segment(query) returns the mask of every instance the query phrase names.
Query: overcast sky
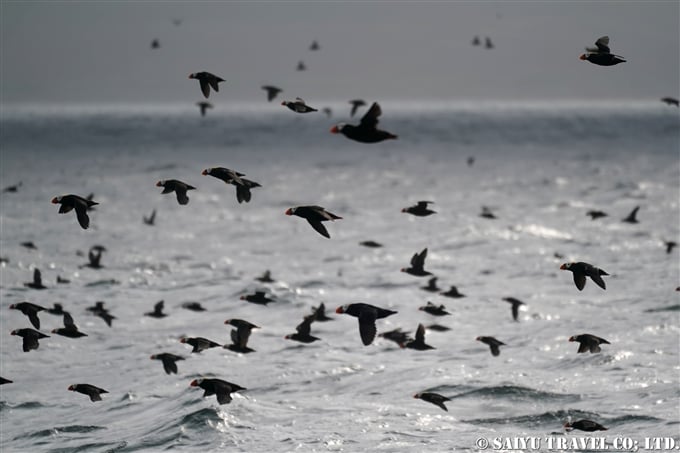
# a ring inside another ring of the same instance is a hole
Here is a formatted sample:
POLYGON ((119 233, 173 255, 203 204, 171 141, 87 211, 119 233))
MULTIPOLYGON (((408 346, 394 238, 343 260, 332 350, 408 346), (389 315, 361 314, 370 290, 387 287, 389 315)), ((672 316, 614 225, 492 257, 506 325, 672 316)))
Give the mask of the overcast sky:
POLYGON ((211 95, 211 101, 263 101, 262 84, 273 84, 285 89, 282 98, 304 97, 308 102, 364 98, 368 100, 434 100, 657 99, 663 96, 678 96, 680 81, 680 2, 623 1, 439 2, 293 2, 69 1, 1 1, 0 101, 4 103, 196 102, 202 98, 197 81, 187 79, 188 73, 206 70, 227 79, 218 94, 211 95), (600 67, 577 58, 602 35, 609 35, 611 51, 629 61, 614 67, 600 67), (496 47, 490 50, 470 45, 474 35, 491 37, 496 47), (312 53, 307 47, 316 38, 322 49, 312 53), (303 60, 309 70, 296 72, 297 61, 303 60), (152 51, 150 44, 157 37, 162 47, 152 51), (173 19, 181 19, 181 25, 173 25, 173 19))

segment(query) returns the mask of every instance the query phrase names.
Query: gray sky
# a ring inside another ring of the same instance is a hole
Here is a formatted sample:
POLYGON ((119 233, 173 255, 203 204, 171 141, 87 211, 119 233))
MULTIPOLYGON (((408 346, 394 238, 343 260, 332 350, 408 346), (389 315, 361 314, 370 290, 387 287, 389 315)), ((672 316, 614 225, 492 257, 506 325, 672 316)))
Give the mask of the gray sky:
POLYGON ((273 84, 285 89, 281 98, 304 97, 308 102, 364 98, 368 100, 436 100, 657 99, 662 96, 678 96, 680 81, 680 2, 575 2, 536 1, 532 2, 293 2, 71 1, 0 1, 1 39, 0 100, 4 103, 194 102, 202 98, 197 81, 187 79, 188 73, 207 70, 226 79, 219 94, 210 96, 213 102, 264 100, 260 84, 273 84), (624 56, 629 61, 614 67, 600 67, 577 59, 601 35, 610 35, 612 52, 624 56), (473 36, 490 36, 496 46, 492 51, 470 45, 473 36), (307 49, 315 38, 322 48, 314 53, 307 49), (294 70, 300 59, 309 67, 304 73, 294 70), (152 51, 150 41, 158 37, 162 47, 152 51), (173 19, 182 19, 180 26, 173 25, 173 19))

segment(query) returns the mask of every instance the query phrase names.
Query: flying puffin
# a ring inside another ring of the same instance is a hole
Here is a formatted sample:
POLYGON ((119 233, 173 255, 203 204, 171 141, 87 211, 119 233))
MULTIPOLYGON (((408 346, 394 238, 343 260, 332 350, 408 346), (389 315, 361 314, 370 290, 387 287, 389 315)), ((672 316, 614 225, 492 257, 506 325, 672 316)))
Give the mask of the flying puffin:
POLYGON ((198 80, 200 84, 200 88, 205 98, 208 98, 210 94, 210 87, 217 92, 219 92, 219 88, 218 84, 225 81, 225 80, 215 75, 204 71, 202 72, 193 73, 188 76, 189 79, 194 79, 198 80))
POLYGON ((366 114, 361 119, 359 125, 353 125, 342 123, 337 124, 331 128, 330 132, 336 134, 340 133, 346 137, 352 140, 363 143, 376 143, 391 139, 397 139, 397 136, 389 132, 383 130, 377 129, 378 119, 382 112, 378 103, 374 102, 366 114))
POLYGON ((594 64, 602 66, 613 66, 620 63, 627 62, 623 57, 616 55, 610 53, 609 42, 609 36, 602 36, 595 43, 595 48, 586 48, 586 52, 579 57, 582 60, 586 60, 594 64))

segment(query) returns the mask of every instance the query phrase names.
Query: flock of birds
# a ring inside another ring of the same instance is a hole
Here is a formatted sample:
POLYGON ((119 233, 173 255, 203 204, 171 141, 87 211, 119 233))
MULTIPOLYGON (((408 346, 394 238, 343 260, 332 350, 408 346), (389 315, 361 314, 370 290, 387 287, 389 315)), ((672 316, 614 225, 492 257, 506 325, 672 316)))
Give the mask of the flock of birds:
MULTIPOLYGON (((613 66, 627 61, 623 57, 611 53, 608 36, 602 36, 595 43, 595 47, 587 47, 586 52, 578 58, 602 66, 613 66)), ((203 72, 189 74, 189 78, 199 80, 201 90, 205 98, 208 99, 211 87, 214 91, 219 92, 219 83, 226 80, 211 73, 203 71, 203 72)), ((308 106, 302 98, 296 97, 294 101, 282 101, 282 105, 297 113, 304 113, 317 112, 318 109, 308 106)), ((273 85, 264 85, 260 88, 266 92, 267 101, 272 102, 284 89, 273 85)), ((360 107, 365 106, 366 102, 360 98, 348 101, 352 106, 350 117, 354 117, 360 107)), ((206 115, 207 109, 213 108, 212 103, 205 101, 198 101, 197 105, 202 116, 206 115)), ((673 97, 662 97, 661 101, 669 105, 680 106, 680 100, 673 97)), ((484 40, 483 48, 492 50, 496 47, 488 35, 484 40)), ((470 43, 474 46, 482 46, 482 39, 476 35, 470 43)), ((296 71, 304 71, 308 68, 302 60, 297 63, 296 71)), ((316 51, 321 48, 316 40, 308 48, 312 51, 316 51)), ((161 48, 158 39, 154 39, 151 45, 152 49, 161 48)), ((325 107, 321 110, 329 117, 333 114, 329 107, 325 107)), ((350 138, 355 139, 346 134, 350 138)))
MULTIPOLYGON (((34 328, 14 329, 11 334, 22 338, 22 348, 25 353, 39 348, 39 340, 50 337, 40 331, 40 321, 38 313, 43 312, 63 317, 63 326, 50 333, 76 339, 87 335, 78 329, 71 314, 56 303, 51 309, 25 301, 9 305, 10 309, 22 312, 34 328)), ((379 103, 374 102, 356 125, 340 123, 331 128, 330 132, 361 143, 377 143, 398 138, 394 133, 378 129, 378 119, 382 113, 379 103)), ((243 354, 255 352, 247 345, 252 331, 260 327, 243 319, 228 319, 223 323, 233 327, 230 344, 224 345, 202 337, 183 337, 179 342, 192 346, 191 353, 200 353, 207 349, 221 347, 243 354)), ((394 315, 395 311, 365 303, 352 303, 338 307, 335 312, 357 318, 360 338, 364 345, 369 346, 377 336, 376 321, 394 315)), ((251 202, 251 190, 262 185, 245 178, 246 174, 224 167, 213 167, 204 169, 201 175, 214 177, 235 188, 238 203, 251 202)), ((422 290, 453 298, 465 297, 454 285, 446 292, 437 286, 437 277, 425 269, 428 248, 412 256, 409 266, 400 271, 416 277, 429 277, 428 284, 422 290)), ((58 213, 63 214, 74 211, 79 224, 84 230, 90 226, 89 213, 98 203, 90 198, 69 194, 54 197, 51 202, 60 206, 58 213)), ((320 206, 311 205, 291 207, 284 214, 304 218, 315 231, 326 238, 332 237, 323 223, 343 219, 320 206)), ((603 277, 610 274, 597 266, 583 262, 562 263, 560 269, 572 272, 574 283, 578 290, 583 290, 588 277, 600 288, 607 289, 603 277)), ((246 388, 222 379, 199 378, 191 381, 190 386, 202 388, 204 398, 215 394, 218 404, 228 404, 232 399, 231 394, 246 388)), ((285 339, 309 344, 320 339, 311 334, 312 323, 332 320, 326 314, 323 302, 308 314, 285 339)), ((601 66, 611 66, 626 62, 624 58, 610 52, 608 36, 603 36, 579 58, 601 66)), ((380 337, 396 342, 400 347, 422 351, 434 348, 425 342, 425 326, 419 323, 414 338, 399 329, 381 333, 380 337)), ((163 188, 162 195, 174 192, 180 206, 189 204, 188 191, 196 189, 191 184, 175 179, 159 180, 156 185, 163 188)), ((577 353, 599 353, 601 344, 611 344, 606 339, 587 333, 569 337, 569 341, 579 343, 577 353)), ((188 78, 197 80, 202 94, 207 100, 212 91, 219 92, 219 84, 226 81, 218 76, 204 71, 190 74, 188 78)), ((172 375, 178 372, 177 362, 185 359, 181 355, 165 352, 152 355, 151 359, 161 361, 165 372, 172 375)), ((107 391, 92 384, 81 383, 68 386, 68 390, 88 395, 92 402, 102 400, 101 395, 107 391)), ((415 205, 402 209, 403 213, 420 217, 436 214, 430 207, 433 201, 419 201, 415 205)), ((292 101, 284 100, 281 104, 296 113, 304 114, 318 111, 299 97, 292 101)), ((604 426, 590 420, 579 420, 563 425, 567 430, 576 429, 587 431, 607 430, 604 426)), ((433 404, 446 411, 446 396, 431 392, 419 392, 414 397, 433 404)), ((104 320, 110 328, 115 318, 100 301, 86 310, 104 320)), ((101 268, 102 253, 107 249, 102 246, 95 246, 90 249, 86 266, 96 269, 101 268)), ((418 309, 436 317, 450 315, 445 306, 429 302, 418 309)), ((265 305, 273 301, 263 290, 240 297, 247 302, 265 305)), ((478 336, 476 340, 488 345, 493 356, 498 356, 503 342, 491 336, 478 336)), ((525 303, 513 297, 505 297, 504 301, 511 304, 511 317, 517 322, 520 308, 525 303)), ((33 281, 24 284, 29 288, 38 290, 47 288, 43 285, 40 270, 35 268, 33 281)), ((164 318, 164 302, 160 301, 145 316, 164 318)), ((271 85, 261 87, 266 91, 268 102, 274 100, 283 90, 271 85)), ((367 103, 360 99, 350 100, 352 117, 367 103)), ((185 303, 184 308, 196 311, 205 310, 198 302, 185 303)), ((638 206, 623 222, 637 223, 638 206)), ((608 215, 601 211, 590 211, 586 213, 594 220, 608 215)), ((257 280, 264 283, 274 282, 268 271, 257 280)), ((487 207, 479 216, 491 219, 497 218, 487 207)), ((154 225, 156 210, 143 221, 148 225, 154 225)), ((677 243, 666 240, 666 251, 670 254, 677 243)), ((678 100, 674 98, 662 98, 665 103, 678 106, 678 100)), ((200 102, 202 115, 212 106, 207 102, 200 102)), ((449 330, 444 326, 434 324, 426 328, 434 330, 449 330)), ((4 189, 4 192, 16 192, 22 183, 4 189)), ((379 243, 367 241, 360 244, 370 247, 381 247, 379 243)), ((483 45, 489 49, 494 47, 488 36, 483 45)), ((309 48, 315 51, 321 48, 315 40, 309 48)), ((472 45, 482 46, 480 38, 475 36, 472 45)), ((160 48, 159 40, 153 40, 151 48, 160 48)), ((305 70, 304 62, 300 61, 297 70, 305 70)), ((11 383, 8 379, 0 378, 2 384, 11 383)), ((69 283, 64 279, 58 278, 58 283, 69 283)))

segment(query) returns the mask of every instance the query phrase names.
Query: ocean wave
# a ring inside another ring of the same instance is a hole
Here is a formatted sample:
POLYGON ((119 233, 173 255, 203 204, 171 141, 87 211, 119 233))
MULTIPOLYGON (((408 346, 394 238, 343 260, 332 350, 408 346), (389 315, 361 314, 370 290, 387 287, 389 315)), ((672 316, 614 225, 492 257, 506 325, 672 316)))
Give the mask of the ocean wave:
POLYGON ((649 313, 661 312, 665 312, 669 311, 672 312, 676 311, 680 311, 680 304, 674 304, 676 305, 671 305, 666 307, 662 307, 652 308, 644 310, 644 312, 649 313))
POLYGON ((104 430, 108 428, 101 426, 90 425, 86 426, 78 425, 71 425, 69 426, 58 426, 51 429, 42 430, 27 434, 27 437, 37 438, 44 437, 48 437, 57 436, 63 433, 88 433, 100 430, 104 430))
MULTIPOLYGON (((470 390, 449 397, 452 399, 463 398, 476 398, 485 399, 489 398, 498 399, 504 399, 520 401, 577 401, 581 399, 580 395, 564 394, 555 393, 543 391, 536 389, 525 387, 509 385, 502 385, 500 386, 493 386, 470 390)), ((435 389, 438 391, 441 389, 435 389)))
POLYGON ((574 409, 551 411, 535 414, 529 414, 506 417, 498 417, 475 419, 462 419, 463 422, 482 426, 505 425, 509 425, 525 427, 529 427, 533 429, 561 428, 565 422, 571 419, 576 420, 583 419, 602 420, 602 416, 597 413, 574 409))

